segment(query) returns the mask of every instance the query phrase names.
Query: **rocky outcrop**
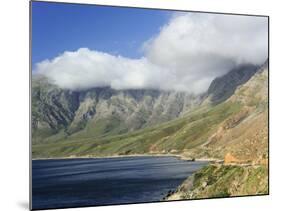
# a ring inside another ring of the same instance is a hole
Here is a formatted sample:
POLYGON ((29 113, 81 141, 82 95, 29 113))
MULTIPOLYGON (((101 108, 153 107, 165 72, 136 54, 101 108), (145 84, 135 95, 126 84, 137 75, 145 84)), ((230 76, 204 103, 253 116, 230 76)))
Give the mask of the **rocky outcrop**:
POLYGON ((34 142, 41 141, 55 135, 56 138, 61 138, 60 134, 64 137, 77 133, 85 137, 95 137, 107 134, 119 134, 132 131, 171 120, 180 116, 201 102, 201 97, 182 92, 151 90, 114 90, 108 87, 98 88, 94 88, 89 90, 77 91, 64 90, 52 84, 45 78, 39 75, 34 75, 32 82, 32 133, 34 142))
POLYGON ((195 173, 183 182, 176 190, 165 197, 164 200, 174 200, 191 199, 227 197, 232 196, 255 195, 261 195, 268 194, 268 168, 266 165, 256 166, 249 166, 227 165, 209 165, 195 173))
POLYGON ((239 160, 231 162, 238 163, 264 163, 267 161, 258 162, 258 160, 265 159, 268 153, 268 72, 267 61, 256 73, 252 78, 242 85, 237 87, 235 93, 225 102, 239 103, 241 106, 240 111, 230 116, 224 121, 218 127, 209 137, 201 149, 202 151, 206 150, 209 154, 214 155, 222 159, 231 152, 231 157, 239 158, 239 160))
POLYGON ((247 64, 249 65, 241 65, 235 68, 226 74, 213 80, 208 89, 207 94, 208 98, 211 102, 212 103, 216 104, 226 100, 231 96, 233 95, 237 87, 247 82, 258 70, 258 66, 247 64))
POLYGON ((210 157, 224 158, 223 164, 211 164, 198 171, 181 184, 176 190, 169 193, 164 200, 195 199, 201 198, 222 197, 248 195, 268 194, 268 61, 258 69, 258 71, 244 84, 237 87, 234 93, 225 103, 230 102, 241 104, 240 112, 235 113, 219 124, 215 131, 209 137, 205 143, 201 145, 198 149, 193 151, 196 153, 206 154, 210 157))
POLYGON ((44 77, 38 76, 34 76, 32 80, 32 94, 31 92, 32 100, 32 134, 35 142, 41 139, 43 139, 56 133, 63 128, 67 127, 72 121, 75 115, 76 111, 79 106, 79 94, 76 92, 65 90, 60 89, 48 83, 44 77))

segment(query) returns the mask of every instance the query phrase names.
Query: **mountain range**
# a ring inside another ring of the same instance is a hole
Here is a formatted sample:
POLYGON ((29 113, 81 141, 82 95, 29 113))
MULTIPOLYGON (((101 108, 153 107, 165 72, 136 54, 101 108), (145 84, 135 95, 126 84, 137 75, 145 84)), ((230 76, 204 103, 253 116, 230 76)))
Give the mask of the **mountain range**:
POLYGON ((115 135, 130 132, 169 121, 182 116, 187 112, 199 106, 206 101, 217 104, 229 98, 233 93, 236 87, 244 83, 254 75, 258 68, 253 65, 243 65, 234 69, 227 74, 214 80, 206 93, 197 96, 186 92, 151 90, 115 90, 108 87, 100 87, 87 90, 78 91, 64 90, 55 85, 51 84, 48 79, 40 75, 34 75, 32 79, 32 139, 33 143, 47 142, 53 140, 59 140, 79 134, 82 137, 99 137, 107 135, 115 135))
POLYGON ((174 155, 191 160, 197 159, 214 160, 216 163, 211 163, 188 178, 175 190, 171 191, 164 199, 165 200, 218 197, 260 194, 268 194, 268 60, 262 66, 256 66, 247 64, 238 66, 224 75, 214 79, 205 93, 199 95, 195 95, 185 92, 150 90, 115 90, 108 87, 100 87, 87 90, 74 91, 62 89, 48 81, 48 79, 40 75, 33 75, 32 82, 32 158, 96 157, 134 155, 174 155))

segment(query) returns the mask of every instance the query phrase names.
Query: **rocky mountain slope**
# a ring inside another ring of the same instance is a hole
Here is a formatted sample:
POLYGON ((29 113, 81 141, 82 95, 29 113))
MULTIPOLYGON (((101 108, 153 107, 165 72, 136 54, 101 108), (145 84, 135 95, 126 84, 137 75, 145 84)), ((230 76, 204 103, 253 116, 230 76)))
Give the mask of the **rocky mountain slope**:
POLYGON ((268 194, 268 63, 265 63, 251 79, 246 83, 238 88, 228 101, 231 102, 238 102, 243 106, 237 114, 233 115, 225 121, 220 124, 212 135, 208 138, 206 142, 195 150, 193 154, 197 152, 199 154, 205 151, 209 156, 224 159, 224 164, 212 164, 205 167, 191 176, 178 187, 178 189, 168 195, 164 200, 171 200, 234 196, 264 194, 268 194))
POLYGON ((90 90, 82 91, 77 91, 63 90, 49 83, 46 78, 39 77, 35 77, 32 84, 32 114, 33 142, 56 140, 77 133, 82 137, 96 137, 104 135, 109 135, 125 133, 174 119, 186 111, 195 106, 200 102, 200 96, 195 96, 181 92, 166 92, 155 90, 114 90, 108 87, 100 88, 94 88, 90 90))
POLYGON ((257 71, 258 70, 258 66, 249 64, 244 64, 246 65, 240 65, 236 67, 226 74, 213 80, 209 87, 207 92, 208 96, 208 99, 213 103, 219 103, 224 101, 233 95, 237 87, 243 84, 249 80, 257 71))
MULTIPOLYGON (((268 62, 262 66, 250 72, 251 77, 236 73, 230 72, 229 75, 241 75, 229 87, 229 91, 215 91, 199 98, 181 93, 146 90, 135 90, 117 91, 106 88, 90 90, 82 92, 71 92, 54 87, 42 79, 33 84, 33 137, 32 158, 116 156, 122 155, 151 154, 179 155, 186 159, 214 159, 223 161, 223 163, 210 164, 190 177, 176 190, 168 195, 164 200, 218 197, 260 194, 268 194, 268 62), (214 99, 225 99, 221 101, 212 101, 212 96, 220 96, 214 99), (224 97, 213 93, 225 93, 224 97), (44 86, 36 84, 42 82, 44 86)), ((227 88, 228 80, 216 79, 211 86, 227 88), (220 85, 225 81, 226 85, 220 85)), ((232 80, 234 77, 226 76, 232 80)))
POLYGON ((237 86, 245 82, 254 74, 257 69, 255 66, 248 65, 244 65, 234 69, 224 76, 216 79, 212 83, 207 93, 197 96, 183 92, 150 90, 114 90, 108 87, 89 89, 91 90, 78 91, 64 90, 52 84, 45 78, 39 75, 33 75, 32 82, 32 139, 33 143, 56 141, 72 136, 77 136, 81 138, 96 137, 121 134, 133 131, 172 120, 182 116, 187 112, 197 107, 201 104, 210 101, 213 103, 217 103, 226 99, 233 93, 237 86))
MULTIPOLYGON (((61 156, 98 156, 128 154, 157 153, 170 153, 181 154, 186 157, 205 158, 213 157, 219 159, 224 159, 225 153, 231 153, 235 156, 243 157, 244 160, 255 160, 264 158, 267 151, 267 91, 267 79, 268 69, 263 67, 249 80, 244 84, 238 87, 233 95, 227 100, 221 103, 215 105, 211 104, 204 104, 191 108, 176 119, 159 124, 153 124, 149 127, 145 127, 139 130, 132 130, 126 133, 114 133, 110 135, 102 136, 90 135, 91 132, 97 130, 92 123, 92 130, 90 124, 86 124, 83 130, 69 135, 55 135, 57 141, 49 140, 41 144, 34 144, 33 149, 33 156, 38 157, 61 156), (85 132, 88 127, 89 132, 85 132), (264 139, 260 143, 260 138, 264 139)), ((157 95, 157 100, 146 100, 152 98, 151 95, 143 94, 133 97, 129 94, 125 95, 122 105, 126 102, 133 99, 140 103, 135 108, 147 108, 146 112, 154 112, 156 118, 152 118, 154 115, 147 115, 146 124, 158 121, 156 109, 160 107, 166 109, 161 109, 164 117, 168 119, 172 117, 171 113, 179 115, 183 109, 191 105, 179 107, 182 108, 177 110, 179 104, 171 106, 165 104, 159 105, 160 99, 168 99, 173 98, 170 102, 177 103, 177 93, 169 93, 169 96, 157 95), (149 104, 148 101, 153 103, 149 104)), ((108 95, 111 97, 107 100, 101 100, 101 108, 97 106, 93 108, 101 109, 97 119, 89 120, 94 122, 98 120, 99 115, 108 118, 112 118, 112 110, 117 112, 120 107, 116 107, 113 100, 116 95, 108 95), (110 109, 114 104, 114 109, 110 109)), ((127 122, 119 124, 120 119, 115 126, 109 127, 107 123, 103 128, 102 132, 109 128, 109 133, 124 126, 127 122)), ((133 112, 125 119, 132 124, 132 128, 139 124, 133 124, 128 120, 140 120, 134 116, 139 114, 137 109, 137 114, 133 112)), ((75 116, 70 125, 66 130, 70 130, 75 121, 75 116)), ((115 91, 124 97, 124 92, 115 91)), ((79 117, 79 107, 75 114, 79 117)), ((81 101, 85 103, 84 99, 80 96, 81 101)), ((110 124, 115 121, 107 121, 110 124)), ((102 134, 99 130, 96 134, 102 134)), ((128 105, 135 105, 132 102, 128 105)), ((98 111, 93 111, 93 113, 98 113, 98 111)), ((80 103, 80 108, 83 104, 84 103, 80 103)), ((144 116, 142 112, 140 116, 144 116)), ((125 109, 123 105, 121 108, 125 109)))
POLYGON ((255 195, 259 195, 268 194, 268 167, 264 165, 256 166, 223 165, 209 165, 195 173, 183 182, 176 190, 169 193, 163 200, 175 200, 190 199, 222 197, 237 196, 255 195))

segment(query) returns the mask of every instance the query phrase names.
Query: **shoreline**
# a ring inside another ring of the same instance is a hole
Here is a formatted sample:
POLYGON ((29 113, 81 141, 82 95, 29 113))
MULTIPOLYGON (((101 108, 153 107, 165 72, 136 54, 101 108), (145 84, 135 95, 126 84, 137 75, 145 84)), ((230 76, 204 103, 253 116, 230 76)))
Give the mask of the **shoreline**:
POLYGON ((109 158, 118 158, 135 157, 175 157, 179 158, 181 157, 180 155, 170 154, 131 154, 129 155, 117 155, 99 156, 75 156, 61 157, 43 158, 32 158, 32 160, 55 160, 78 159, 94 159, 109 158))
POLYGON ((198 161, 215 162, 219 162, 223 161, 218 159, 212 158, 195 158, 185 157, 184 155, 180 154, 172 154, 166 153, 168 154, 137 154, 121 155, 117 155, 99 156, 74 156, 62 157, 44 158, 34 158, 30 159, 33 161, 40 160, 58 160, 77 159, 100 159, 105 158, 103 159, 118 158, 139 157, 175 157, 180 160, 190 161, 193 162, 198 161))

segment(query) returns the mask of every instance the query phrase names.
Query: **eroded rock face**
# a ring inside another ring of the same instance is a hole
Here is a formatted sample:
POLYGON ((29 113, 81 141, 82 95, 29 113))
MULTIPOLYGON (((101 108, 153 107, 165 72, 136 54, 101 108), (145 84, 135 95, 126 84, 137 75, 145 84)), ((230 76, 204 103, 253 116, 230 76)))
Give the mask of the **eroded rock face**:
MULTIPOLYGON (((123 134, 152 126, 175 119, 179 117, 183 117, 186 112, 199 107, 206 100, 206 95, 197 96, 183 92, 150 90, 114 90, 108 87, 98 88, 94 88, 89 90, 77 91, 63 90, 51 84, 46 78, 34 77, 32 84, 32 129, 33 142, 49 140, 65 140, 70 136, 79 135, 78 139, 83 138, 95 138, 110 135, 123 134)), ((216 121, 207 124, 212 124, 212 131, 204 131, 209 135, 203 140, 196 140, 200 143, 211 153, 222 159, 230 146, 237 147, 244 146, 240 143, 248 144, 247 139, 240 138, 236 138, 237 134, 248 129, 249 136, 253 137, 249 143, 254 143, 256 133, 267 125, 265 121, 263 124, 254 125, 255 121, 259 122, 266 119, 267 100, 267 90, 268 82, 267 67, 265 66, 257 70, 250 66, 244 65, 244 66, 234 70, 227 74, 225 81, 221 78, 215 79, 210 88, 212 94, 207 97, 214 96, 213 94, 223 92, 230 87, 233 93, 227 100, 217 105, 222 105, 224 112, 228 112, 232 108, 238 110, 228 117, 220 117, 221 113, 220 108, 215 115, 212 110, 213 105, 207 105, 205 109, 210 108, 210 113, 216 121), (241 108, 238 109, 234 104, 241 104, 241 108), (255 73, 248 81, 248 78, 253 72, 255 73), (247 80, 244 84, 239 84, 247 80)), ((207 128, 205 127, 200 128, 201 131, 196 130, 189 134, 186 130, 179 131, 184 125, 178 127, 177 136, 180 140, 179 142, 192 142, 195 138, 185 140, 185 138, 197 133, 196 138, 207 128)), ((154 145, 149 148, 152 151, 166 151, 167 149, 159 143, 166 142, 169 146, 169 150, 177 150, 176 152, 183 150, 178 147, 174 147, 173 138, 164 139, 158 142, 158 146, 154 145)), ((181 143, 184 147, 189 148, 194 145, 181 143)))
POLYGON ((171 120, 180 116, 185 112, 199 104, 201 101, 201 97, 186 93, 181 92, 152 90, 114 90, 108 87, 100 88, 94 88, 89 90, 77 91, 63 90, 56 86, 49 83, 47 79, 40 76, 33 77, 32 90, 32 119, 33 139, 35 142, 63 131, 65 136, 73 134, 82 130, 87 129, 88 136, 98 136, 109 133, 113 133, 118 134, 136 130, 142 128, 171 120))
POLYGON ((65 127, 70 124, 74 117, 77 109, 79 105, 79 94, 76 92, 65 90, 60 89, 48 83, 45 78, 38 76, 32 79, 32 85, 32 129, 33 135, 35 134, 39 135, 37 137, 43 138, 51 135, 57 133, 60 129, 65 127))
POLYGON ((247 82, 259 69, 259 67, 254 65, 246 64, 248 65, 242 65, 235 68, 228 73, 222 76, 217 78, 211 83, 207 92, 211 102, 215 104, 219 103, 226 100, 231 96, 233 95, 237 87, 247 82))
POLYGON ((205 148, 210 153, 222 159, 226 159, 226 163, 266 163, 267 153, 268 155, 268 72, 267 61, 246 83, 238 87, 235 92, 226 102, 237 102, 242 106, 239 112, 229 117, 223 122, 219 126, 209 137, 207 142, 205 144, 205 148), (231 151, 231 157, 229 154, 231 151))

